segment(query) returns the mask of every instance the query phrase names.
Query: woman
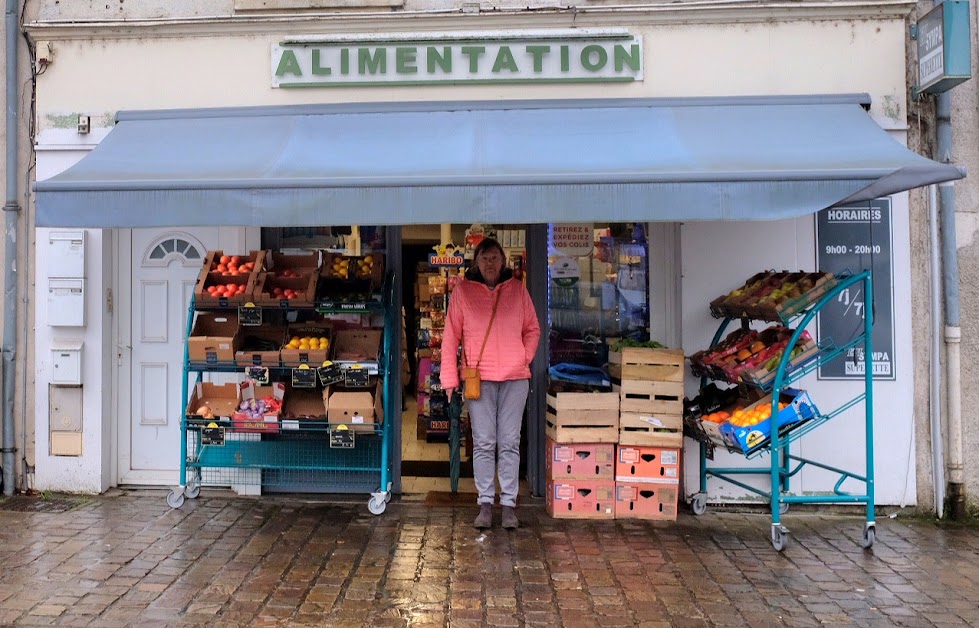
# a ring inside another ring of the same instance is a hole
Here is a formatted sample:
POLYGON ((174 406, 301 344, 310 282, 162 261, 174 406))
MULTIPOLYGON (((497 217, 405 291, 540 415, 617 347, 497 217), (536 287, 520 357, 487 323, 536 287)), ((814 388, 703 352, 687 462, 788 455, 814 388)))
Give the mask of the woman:
POLYGON ((480 374, 481 390, 479 399, 468 401, 474 446, 473 466, 480 510, 474 522, 476 528, 491 528, 496 476, 498 472, 501 492, 502 527, 513 530, 520 525, 515 512, 519 475, 519 448, 523 413, 529 389, 530 364, 536 352, 540 335, 540 329, 535 308, 525 287, 505 265, 505 251, 495 239, 484 239, 476 246, 473 267, 451 293, 442 346, 443 360, 440 380, 450 400, 459 385, 459 372, 455 357, 461 340, 463 347, 463 365, 477 368, 480 374))

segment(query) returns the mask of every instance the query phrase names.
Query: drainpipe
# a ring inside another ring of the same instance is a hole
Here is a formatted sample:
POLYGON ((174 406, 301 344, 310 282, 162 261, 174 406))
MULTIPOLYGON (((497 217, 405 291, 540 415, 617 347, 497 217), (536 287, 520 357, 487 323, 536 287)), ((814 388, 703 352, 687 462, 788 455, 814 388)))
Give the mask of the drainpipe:
MULTIPOLYGON (((946 352, 946 377, 948 448, 947 468, 948 472, 947 497, 950 517, 955 520, 963 519, 966 515, 962 437, 960 358, 961 329, 960 324, 959 281, 955 216, 954 185, 950 182, 939 184, 940 227, 942 251, 942 276, 945 314, 944 337, 946 352)), ((939 161, 950 164, 952 160, 951 96, 947 91, 937 95, 937 144, 939 161)))
POLYGON ((6 184, 6 201, 3 208, 5 215, 5 257, 2 356, 2 448, 1 446, 3 495, 12 496, 14 487, 15 444, 14 435, 14 400, 17 306, 17 278, 16 273, 17 245, 16 238, 20 208, 17 201, 18 195, 17 175, 18 165, 18 129, 17 106, 19 101, 17 89, 18 41, 18 20, 16 0, 6 0, 5 22, 6 54, 6 147, 5 162, 6 184))
POLYGON ((945 495, 945 465, 943 435, 941 421, 942 412, 941 395, 941 306, 942 292, 940 284, 940 247, 938 209, 938 194, 936 185, 930 185, 929 190, 929 229, 931 256, 930 273, 931 338, 929 375, 930 379, 930 411, 931 457, 935 514, 940 519, 944 517, 945 495))

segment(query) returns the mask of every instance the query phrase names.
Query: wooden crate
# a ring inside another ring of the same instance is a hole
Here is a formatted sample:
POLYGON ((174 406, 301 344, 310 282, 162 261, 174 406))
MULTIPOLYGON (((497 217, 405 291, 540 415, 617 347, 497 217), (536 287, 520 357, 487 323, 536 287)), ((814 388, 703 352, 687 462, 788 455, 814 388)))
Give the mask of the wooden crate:
POLYGON ((557 443, 617 443, 619 426, 619 395, 615 393, 569 393, 548 394, 548 410, 546 418, 546 435, 557 443))
POLYGON ((623 379, 620 384, 613 385, 613 389, 620 394, 620 408, 623 413, 650 413, 657 414, 682 415, 683 382, 647 381, 623 379))
POLYGON ((684 356, 681 350, 675 349, 665 349, 625 347, 619 352, 609 352, 609 373, 616 380, 630 380, 684 382, 684 356))
POLYGON ((619 444, 627 445, 681 448, 683 439, 683 415, 664 414, 636 413, 623 412, 620 416, 619 429, 619 444))

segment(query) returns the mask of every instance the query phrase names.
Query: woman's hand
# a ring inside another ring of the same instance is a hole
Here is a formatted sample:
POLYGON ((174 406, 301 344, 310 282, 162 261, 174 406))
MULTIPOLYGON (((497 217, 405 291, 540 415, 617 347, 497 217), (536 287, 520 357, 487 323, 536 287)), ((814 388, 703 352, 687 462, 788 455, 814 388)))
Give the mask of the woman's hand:
POLYGON ((455 389, 454 387, 451 387, 447 388, 443 388, 443 389, 446 394, 449 401, 452 399, 455 389))

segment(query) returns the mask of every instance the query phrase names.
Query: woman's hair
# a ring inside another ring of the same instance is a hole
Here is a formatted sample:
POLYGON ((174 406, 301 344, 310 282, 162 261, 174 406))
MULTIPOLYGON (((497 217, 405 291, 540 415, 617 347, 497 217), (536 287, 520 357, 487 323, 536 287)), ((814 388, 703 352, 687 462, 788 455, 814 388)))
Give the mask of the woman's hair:
POLYGON ((482 254, 492 249, 496 249, 505 260, 506 256, 504 249, 496 239, 490 238, 485 238, 479 242, 474 251, 474 260, 478 258, 482 254))
MULTIPOLYGON (((479 270, 478 266, 475 262, 479 255, 490 250, 497 250, 504 259, 506 259, 505 251, 497 240, 490 238, 484 238, 476 247, 474 251, 473 263, 465 273, 467 279, 480 282, 485 283, 479 270)), ((500 277, 501 281, 505 281, 509 279, 513 276, 513 271, 504 264, 500 277)))

